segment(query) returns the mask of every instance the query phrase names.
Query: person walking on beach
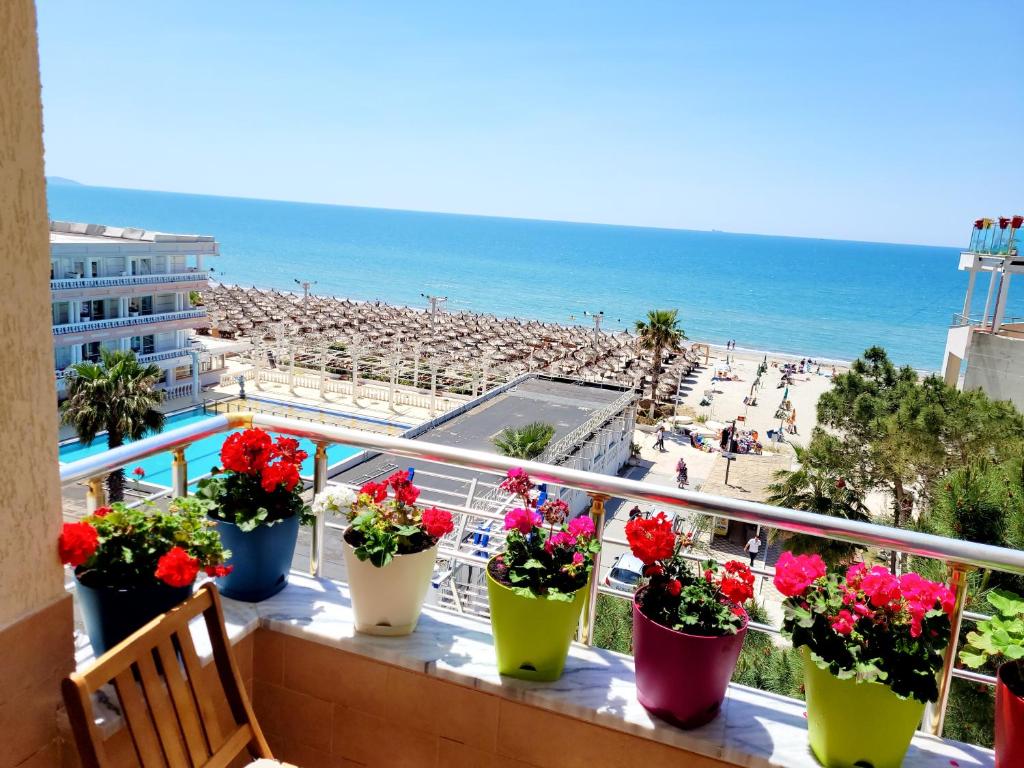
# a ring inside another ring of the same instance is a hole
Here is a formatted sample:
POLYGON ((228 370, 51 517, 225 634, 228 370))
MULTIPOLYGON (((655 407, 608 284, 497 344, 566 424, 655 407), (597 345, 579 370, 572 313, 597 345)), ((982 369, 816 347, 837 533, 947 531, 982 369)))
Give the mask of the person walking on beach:
POLYGON ((744 546, 744 551, 749 555, 750 561, 750 567, 753 567, 761 544, 759 536, 752 536, 746 543, 744 546))
POLYGON ((676 466, 676 471, 677 487, 682 488, 688 484, 688 469, 684 458, 680 457, 676 466))
POLYGON ((664 442, 665 434, 665 429, 663 425, 659 423, 655 432, 655 440, 654 447, 656 448, 661 452, 665 452, 666 450, 664 442))

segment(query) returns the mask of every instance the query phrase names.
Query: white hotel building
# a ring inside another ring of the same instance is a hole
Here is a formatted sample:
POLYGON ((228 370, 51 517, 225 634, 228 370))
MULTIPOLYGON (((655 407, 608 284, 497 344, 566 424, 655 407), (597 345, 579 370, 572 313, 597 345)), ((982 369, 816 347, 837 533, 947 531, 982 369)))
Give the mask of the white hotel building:
POLYGON ((208 267, 204 266, 205 257, 218 255, 218 245, 211 236, 181 235, 89 224, 52 221, 50 227, 52 324, 55 370, 58 382, 58 395, 63 397, 71 365, 82 360, 98 360, 101 349, 134 350, 141 362, 157 364, 162 370, 160 385, 168 397, 199 396, 200 374, 211 369, 211 357, 192 339, 193 329, 209 326, 204 308, 191 305, 190 292, 204 290, 208 284, 208 267))

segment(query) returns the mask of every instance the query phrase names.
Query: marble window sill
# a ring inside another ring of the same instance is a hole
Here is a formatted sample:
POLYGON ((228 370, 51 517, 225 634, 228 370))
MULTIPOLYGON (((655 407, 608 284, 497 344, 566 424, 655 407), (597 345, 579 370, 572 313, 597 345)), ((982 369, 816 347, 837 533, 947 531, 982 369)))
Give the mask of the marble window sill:
MULTIPOLYGON (((233 643, 260 627, 343 650, 556 713, 747 768, 820 768, 807 746, 806 716, 803 702, 731 684, 721 715, 709 724, 691 731, 682 730, 650 716, 636 700, 632 657, 574 644, 561 679, 553 683, 535 683, 501 677, 496 670, 489 622, 427 607, 413 636, 388 638, 356 634, 354 629, 347 585, 292 573, 290 585, 277 596, 256 605, 224 599, 225 617, 233 643)), ((903 768, 989 768, 995 764, 992 751, 918 733, 904 761, 903 768)), ((197 650, 201 656, 210 654, 204 632, 196 632, 197 650)), ((80 665, 91 656, 86 645, 79 653, 80 665)), ((107 727, 113 727, 116 717, 108 715, 107 727)))

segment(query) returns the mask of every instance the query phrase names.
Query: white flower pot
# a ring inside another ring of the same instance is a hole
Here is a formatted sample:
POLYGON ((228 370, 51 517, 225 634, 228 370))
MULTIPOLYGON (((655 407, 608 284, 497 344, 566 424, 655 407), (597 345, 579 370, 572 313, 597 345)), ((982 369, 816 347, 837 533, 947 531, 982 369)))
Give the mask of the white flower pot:
POLYGON ((414 632, 432 578, 438 545, 415 554, 397 555, 384 568, 377 568, 368 561, 359 560, 352 545, 343 539, 343 552, 355 618, 355 629, 361 633, 383 636, 399 636, 414 632))

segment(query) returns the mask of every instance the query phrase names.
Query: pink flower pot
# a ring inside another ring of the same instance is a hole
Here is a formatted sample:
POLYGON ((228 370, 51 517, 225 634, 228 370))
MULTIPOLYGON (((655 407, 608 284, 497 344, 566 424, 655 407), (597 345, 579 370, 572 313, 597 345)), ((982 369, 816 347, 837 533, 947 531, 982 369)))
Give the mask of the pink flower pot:
POLYGON ((739 655, 747 629, 746 622, 736 635, 710 637, 688 634, 668 628, 656 623, 644 615, 634 599, 633 610, 633 638, 636 684, 638 700, 652 714, 682 728, 696 728, 713 720, 718 714, 739 655))
POLYGON ((1016 695, 1007 687, 1005 679, 1010 676, 1017 676, 1011 664, 1004 664, 999 668, 997 676, 995 716, 995 768, 1014 768, 1024 765, 1024 699, 1016 695))

